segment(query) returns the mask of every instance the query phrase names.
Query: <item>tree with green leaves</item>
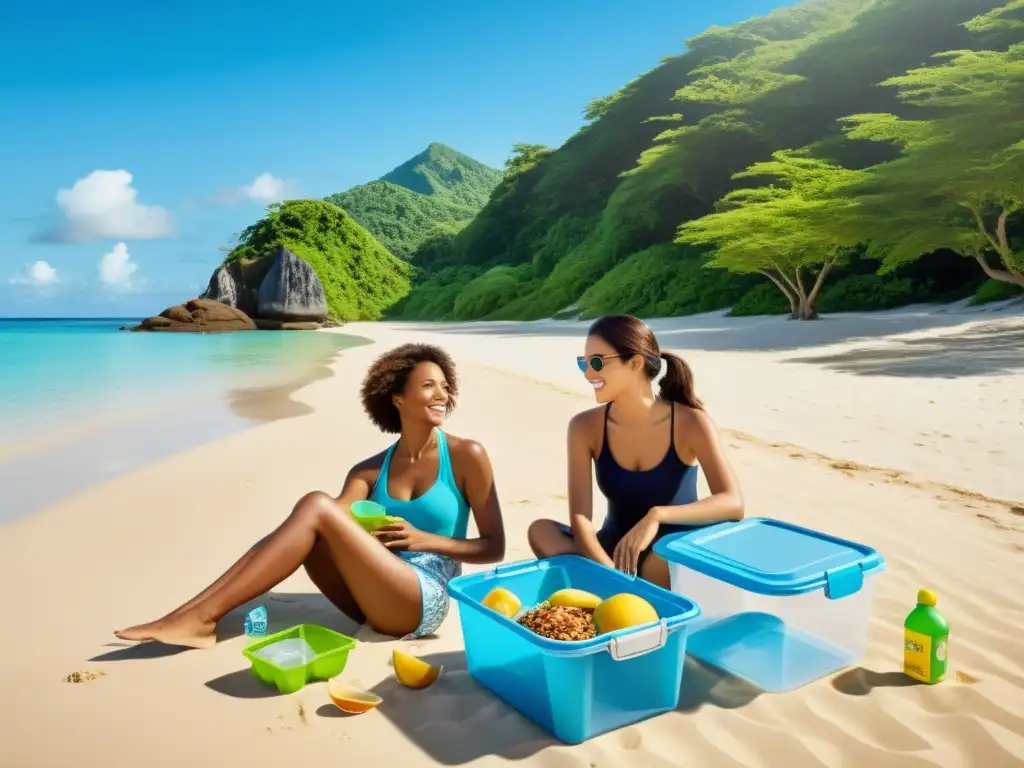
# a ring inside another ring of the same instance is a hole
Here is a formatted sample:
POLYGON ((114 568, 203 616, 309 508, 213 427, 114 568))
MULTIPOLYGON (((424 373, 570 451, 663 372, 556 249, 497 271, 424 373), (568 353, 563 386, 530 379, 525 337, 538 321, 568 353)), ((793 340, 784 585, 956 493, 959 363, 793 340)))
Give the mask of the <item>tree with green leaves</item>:
POLYGON ((753 164, 744 171, 734 175, 735 179, 772 178, 770 185, 732 191, 719 201, 716 212, 683 224, 676 242, 712 246, 713 252, 706 266, 743 274, 759 273, 771 280, 788 299, 794 319, 813 319, 817 317, 815 302, 829 273, 846 253, 846 242, 832 233, 827 223, 854 203, 834 192, 858 179, 860 173, 817 159, 807 149, 775 151, 770 161, 753 164))
MULTIPOLYGON (((1024 44, 1018 43, 1005 50, 955 51, 939 54, 942 64, 916 69, 881 84, 898 89, 900 100, 928 111, 923 119, 902 119, 891 114, 857 114, 844 119, 849 139, 889 142, 901 147, 900 158, 870 168, 860 180, 840 192, 859 200, 844 221, 847 234, 869 242, 881 258, 883 272, 945 247, 976 260, 988 278, 1024 287, 1024 254, 1015 251, 1006 233, 1009 219, 1024 208, 1024 44)), ((985 30, 999 29, 1000 15, 989 14, 976 25, 985 30)))

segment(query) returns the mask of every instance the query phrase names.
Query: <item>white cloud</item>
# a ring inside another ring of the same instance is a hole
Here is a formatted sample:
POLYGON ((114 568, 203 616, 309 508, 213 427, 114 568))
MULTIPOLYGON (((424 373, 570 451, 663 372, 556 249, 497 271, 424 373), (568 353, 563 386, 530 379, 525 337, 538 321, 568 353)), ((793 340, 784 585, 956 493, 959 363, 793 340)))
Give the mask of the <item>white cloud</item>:
POLYGON ((10 277, 8 281, 11 284, 15 284, 30 285, 40 287, 50 286, 58 282, 58 277, 57 270, 47 262, 42 260, 39 260, 27 265, 24 273, 10 277))
POLYGON ((124 242, 118 242, 114 246, 112 251, 105 254, 101 257, 98 267, 100 280, 108 287, 118 290, 130 290, 133 286, 133 276, 139 266, 131 261, 131 257, 124 242))
POLYGON ((243 187, 244 194, 253 202, 278 202, 283 198, 287 185, 285 181, 268 172, 264 172, 257 176, 250 185, 243 187))
POLYGON ((237 187, 222 189, 211 198, 208 202, 219 205, 235 205, 243 203, 257 203, 266 204, 284 201, 291 193, 295 183, 291 181, 280 178, 269 172, 263 172, 254 178, 251 183, 237 187))
POLYGON ((99 238, 138 239, 155 239, 169 237, 175 233, 171 214, 166 208, 142 204, 137 200, 138 192, 132 185, 133 177, 129 171, 122 170, 96 170, 77 180, 72 187, 58 190, 56 199, 65 219, 63 226, 45 238, 62 242, 84 242, 99 238))

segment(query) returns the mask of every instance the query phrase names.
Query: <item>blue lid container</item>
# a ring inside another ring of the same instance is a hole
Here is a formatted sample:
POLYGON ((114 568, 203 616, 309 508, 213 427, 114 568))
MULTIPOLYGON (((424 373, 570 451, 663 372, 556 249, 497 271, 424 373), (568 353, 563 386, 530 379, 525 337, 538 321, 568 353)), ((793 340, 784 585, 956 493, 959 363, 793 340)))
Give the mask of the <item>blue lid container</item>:
POLYGON ((865 574, 884 570, 884 559, 872 548, 782 521, 765 518, 747 518, 742 521, 723 523, 664 537, 655 544, 654 552, 667 561, 681 565, 749 592, 774 596, 787 596, 822 590, 829 599, 838 599, 860 591, 865 574))

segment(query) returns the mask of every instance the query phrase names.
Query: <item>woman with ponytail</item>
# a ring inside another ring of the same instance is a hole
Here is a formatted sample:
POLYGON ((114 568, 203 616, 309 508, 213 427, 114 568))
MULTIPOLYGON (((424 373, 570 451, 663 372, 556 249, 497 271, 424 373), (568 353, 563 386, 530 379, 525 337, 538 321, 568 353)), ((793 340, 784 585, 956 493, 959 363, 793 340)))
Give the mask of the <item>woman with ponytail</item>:
POLYGON ((662 352, 651 329, 640 320, 629 315, 609 315, 596 320, 589 329, 583 354, 576 362, 592 388, 599 406, 577 414, 567 427, 569 526, 552 520, 537 520, 529 528, 529 542, 536 556, 543 558, 572 552, 668 588, 670 583, 667 564, 651 552, 652 545, 665 534, 718 522, 743 519, 743 501, 739 486, 722 451, 716 428, 695 393, 693 374, 685 361, 674 353, 662 352), (593 475, 608 504, 605 519, 600 529, 593 524, 593 475), (697 499, 698 464, 703 471, 711 494, 707 498, 697 499), (664 361, 666 366, 656 397, 652 388, 664 361))

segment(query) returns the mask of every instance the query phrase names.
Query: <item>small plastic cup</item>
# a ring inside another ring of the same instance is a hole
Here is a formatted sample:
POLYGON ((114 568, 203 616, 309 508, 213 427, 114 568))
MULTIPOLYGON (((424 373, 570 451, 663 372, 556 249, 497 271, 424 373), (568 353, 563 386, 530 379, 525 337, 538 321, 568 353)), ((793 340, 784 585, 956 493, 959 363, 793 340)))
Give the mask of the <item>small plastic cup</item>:
POLYGON ((390 518, 387 514, 386 508, 375 502, 367 500, 354 501, 350 506, 350 510, 353 517, 366 531, 371 533, 388 522, 390 518))

